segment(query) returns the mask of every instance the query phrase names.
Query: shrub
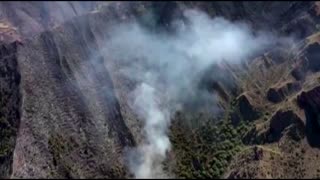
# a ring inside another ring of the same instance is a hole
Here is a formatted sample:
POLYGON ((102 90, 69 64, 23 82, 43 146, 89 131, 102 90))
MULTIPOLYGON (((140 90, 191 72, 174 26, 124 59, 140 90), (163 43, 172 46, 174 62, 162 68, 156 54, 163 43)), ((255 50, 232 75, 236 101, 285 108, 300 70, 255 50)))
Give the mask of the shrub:
MULTIPOLYGON (((226 114, 225 120, 216 121, 204 115, 201 116, 193 115, 194 119, 196 117, 198 121, 204 121, 198 127, 191 129, 193 130, 187 129, 183 130, 181 124, 176 123, 174 118, 171 128, 170 138, 173 145, 173 150, 175 153, 178 166, 175 167, 175 173, 181 177, 196 178, 218 178, 222 175, 232 159, 243 147, 242 137, 249 129, 249 122, 244 122, 241 120, 238 126, 234 127, 226 114), (200 159, 199 164, 200 168, 196 170, 192 168, 193 159, 200 159)), ((182 122, 187 116, 183 112, 179 112, 178 117, 182 122)))

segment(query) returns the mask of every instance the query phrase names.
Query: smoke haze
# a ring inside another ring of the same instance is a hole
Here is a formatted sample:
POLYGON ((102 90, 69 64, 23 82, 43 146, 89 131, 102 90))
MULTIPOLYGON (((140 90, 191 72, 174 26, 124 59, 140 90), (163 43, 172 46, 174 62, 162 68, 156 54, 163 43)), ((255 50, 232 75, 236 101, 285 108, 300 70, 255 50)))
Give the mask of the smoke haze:
POLYGON ((163 171, 162 163, 171 147, 167 133, 171 117, 176 110, 182 107, 184 103, 198 101, 202 104, 209 104, 213 113, 217 111, 215 94, 199 89, 197 85, 203 75, 204 71, 214 64, 218 64, 223 61, 232 64, 238 64, 275 43, 280 40, 270 33, 260 32, 253 33, 250 27, 243 23, 234 23, 220 17, 212 19, 205 14, 201 12, 193 10, 189 10, 185 12, 186 22, 176 21, 175 26, 176 32, 172 34, 162 33, 155 33, 141 26, 136 22, 124 23, 113 27, 110 33, 110 37, 104 50, 107 56, 118 61, 122 68, 118 71, 138 84, 130 95, 130 104, 144 124, 143 134, 144 132, 145 142, 132 150, 128 154, 129 164, 129 168, 136 178, 163 178, 173 176, 163 171))

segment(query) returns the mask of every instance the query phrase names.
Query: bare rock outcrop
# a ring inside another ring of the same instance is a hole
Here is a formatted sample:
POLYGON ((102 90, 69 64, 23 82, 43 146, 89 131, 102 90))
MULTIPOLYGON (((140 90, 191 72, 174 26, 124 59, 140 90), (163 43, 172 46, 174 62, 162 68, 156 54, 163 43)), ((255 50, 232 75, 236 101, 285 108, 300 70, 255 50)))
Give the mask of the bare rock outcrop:
POLYGON ((306 69, 300 65, 299 65, 295 67, 291 70, 291 71, 290 73, 295 80, 299 81, 304 80, 306 73, 306 69))
POLYGON ((301 85, 297 82, 287 81, 273 87, 269 88, 269 89, 267 92, 267 99, 272 102, 277 103, 283 101, 286 97, 286 96, 290 95, 295 92, 299 91, 301 89, 301 85))
POLYGON ((320 125, 320 86, 318 86, 308 91, 305 91, 300 94, 297 99, 299 106, 304 109, 309 119, 313 119, 317 121, 319 127, 320 125))
POLYGON ((305 133, 305 125, 302 119, 291 110, 287 111, 283 111, 281 110, 276 112, 273 116, 270 121, 270 126, 267 135, 268 142, 272 142, 277 141, 283 136, 285 132, 284 130, 290 126, 291 128, 290 132, 291 132, 292 137, 298 140, 303 138, 305 133), (296 133, 298 134, 293 134, 296 133))
POLYGON ((241 95, 237 98, 239 109, 239 111, 244 120, 251 121, 258 118, 259 116, 259 112, 255 104, 248 94, 245 93, 241 95))

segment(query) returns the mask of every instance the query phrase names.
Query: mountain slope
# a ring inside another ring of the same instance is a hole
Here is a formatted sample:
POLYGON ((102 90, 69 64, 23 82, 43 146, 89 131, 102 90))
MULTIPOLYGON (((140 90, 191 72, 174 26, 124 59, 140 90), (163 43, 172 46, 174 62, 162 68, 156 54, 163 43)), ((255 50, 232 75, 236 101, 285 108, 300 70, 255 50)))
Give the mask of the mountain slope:
POLYGON ((213 16, 222 16, 232 20, 245 20, 255 28, 267 28, 280 34, 293 34, 302 42, 292 49, 277 47, 245 62, 240 68, 225 64, 214 67, 208 71, 208 78, 204 82, 205 86, 218 94, 221 106, 224 110, 222 115, 214 118, 205 114, 178 112, 171 126, 170 138, 173 143, 173 149, 165 165, 179 177, 199 177, 256 178, 275 178, 318 177, 320 171, 312 166, 317 164, 319 151, 317 137, 318 131, 317 124, 319 104, 317 97, 319 81, 318 44, 317 24, 319 20, 315 4, 311 2, 217 2, 140 2, 122 2, 103 6, 92 12, 99 3, 61 2, 25 2, 21 4, 5 2, 0 4, 5 22, 17 29, 17 34, 26 40, 21 43, 14 38, 6 40, 0 48, 0 95, 2 99, 0 109, 0 130, 5 138, 1 139, 0 158, 0 177, 23 178, 93 178, 132 177, 126 168, 125 156, 126 148, 138 145, 143 140, 142 125, 137 116, 128 103, 128 95, 134 88, 136 84, 121 74, 118 69, 124 65, 118 63, 117 59, 111 59, 103 50, 109 38, 108 30, 115 24, 121 22, 128 22, 135 19, 147 27, 159 31, 167 31, 174 30, 172 22, 176 18, 183 18, 183 10, 190 8, 198 8, 213 16), (218 78, 214 72, 225 72, 232 83, 228 83, 218 78), (197 127, 184 122, 200 122, 197 127), (150 12, 154 16, 150 21, 150 12))

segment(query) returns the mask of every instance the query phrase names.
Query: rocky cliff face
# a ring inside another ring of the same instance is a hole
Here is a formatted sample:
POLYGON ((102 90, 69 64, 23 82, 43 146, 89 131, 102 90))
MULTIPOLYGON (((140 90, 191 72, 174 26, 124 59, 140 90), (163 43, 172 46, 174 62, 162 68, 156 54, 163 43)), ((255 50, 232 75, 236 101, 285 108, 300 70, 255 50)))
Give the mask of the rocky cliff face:
MULTIPOLYGON (((281 34, 293 34, 297 37, 303 39, 317 31, 318 18, 313 2, 207 2, 149 2, 115 3, 111 6, 106 5, 99 9, 95 10, 103 2, 20 2, 2 2, 0 6, 3 21, 8 22, 10 28, 17 28, 17 33, 25 40, 21 43, 14 38, 0 46, 0 131, 1 135, 0 146, 0 178, 94 178, 131 177, 124 162, 125 149, 140 143, 142 139, 141 125, 136 115, 128 104, 128 94, 136 84, 122 75, 118 69, 123 66, 103 52, 103 48, 108 41, 108 29, 116 22, 129 21, 134 18, 149 27, 172 31, 171 20, 179 17, 183 18, 183 10, 189 8, 198 8, 213 16, 223 16, 232 20, 245 20, 256 28, 268 28, 281 34), (145 19, 149 12, 154 13, 155 19, 151 22, 145 19)), ((197 167, 190 176, 186 172, 186 177, 215 177, 227 172, 229 178, 258 177, 315 177, 318 171, 314 169, 302 170, 297 173, 295 167, 302 168, 308 167, 317 162, 317 157, 308 163, 308 158, 319 154, 314 138, 317 134, 317 128, 309 133, 309 124, 319 117, 318 87, 315 87, 318 69, 317 44, 307 45, 295 64, 293 59, 281 51, 272 51, 261 56, 257 59, 248 61, 244 70, 250 76, 240 76, 238 71, 228 65, 209 69, 208 78, 204 80, 205 87, 218 93, 223 107, 230 117, 235 129, 230 132, 232 141, 247 146, 249 150, 234 148, 226 157, 220 156, 221 152, 212 153, 207 144, 222 144, 217 145, 221 151, 226 151, 230 145, 223 133, 233 126, 222 125, 221 133, 213 137, 199 137, 192 131, 193 141, 209 142, 199 148, 209 156, 198 158, 194 152, 190 162, 184 159, 177 162, 180 168, 184 164, 196 164, 197 167), (256 125, 246 134, 242 132, 246 130, 241 127, 244 123, 256 125), (210 166, 219 168, 216 172, 200 170, 210 166), (227 72, 227 77, 217 77, 214 72, 227 72), (300 90, 310 86, 314 88, 299 95, 300 90), (271 169, 275 161, 278 168, 266 173, 265 168, 271 169), (303 160, 291 158, 297 153, 302 154, 303 160), (228 171, 221 167, 229 164, 233 160, 228 171), (228 78, 232 83, 226 84, 221 79, 228 78), (302 161, 299 165, 289 165, 295 161, 302 161), (280 150, 273 150, 278 142, 280 150), (230 156, 238 153, 243 153, 236 157, 230 156), (241 166, 242 162, 247 162, 247 166, 241 166), (296 103, 300 104, 301 108, 295 107, 296 103), (234 98, 235 104, 229 105, 234 98), (261 121, 266 124, 259 127, 261 121), (261 145, 255 148, 250 145, 261 145), (206 158, 214 156, 213 160, 206 158)), ((175 152, 179 152, 189 148, 190 142, 175 152)))
POLYGON ((302 92, 301 95, 298 96, 298 102, 300 106, 306 109, 306 111, 307 111, 313 114, 319 114, 318 109, 319 111, 320 105, 320 98, 319 100, 320 87, 318 86, 306 92, 302 92))
POLYGON ((22 97, 21 99, 20 86, 21 77, 20 73, 17 60, 17 43, 14 43, 6 45, 2 44, 0 48, 1 59, 0 62, 0 85, 1 83, 0 92, 1 103, 0 110, 0 130, 1 135, 0 146, 0 178, 8 178, 12 172, 13 155, 13 151, 15 147, 17 132, 19 128, 21 112, 20 110, 22 97))

